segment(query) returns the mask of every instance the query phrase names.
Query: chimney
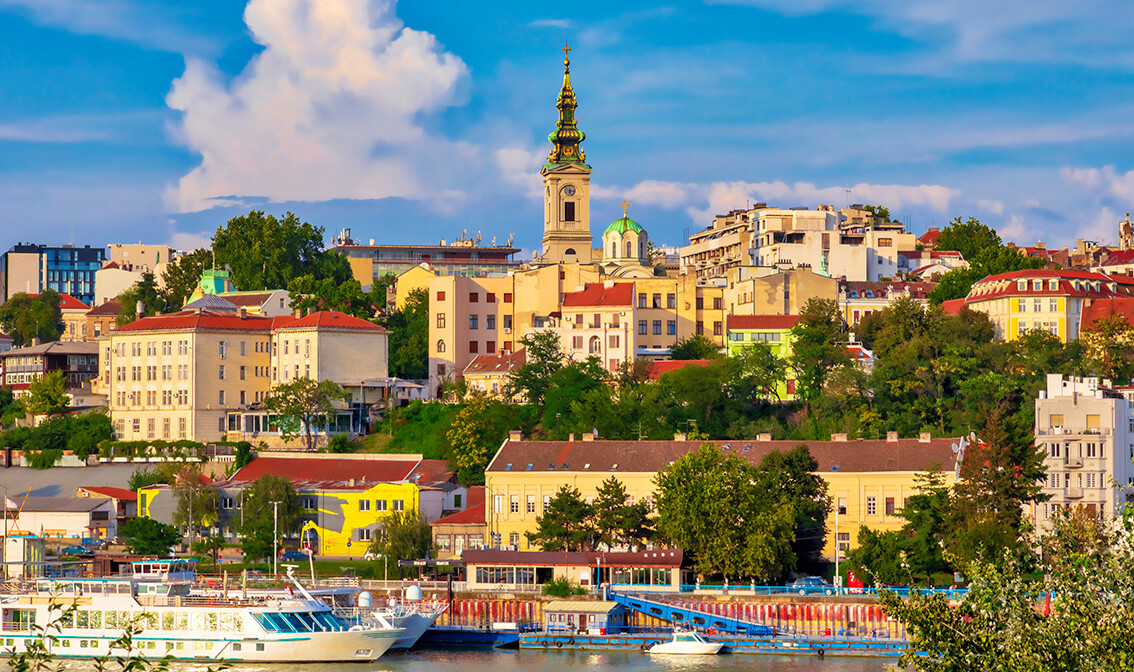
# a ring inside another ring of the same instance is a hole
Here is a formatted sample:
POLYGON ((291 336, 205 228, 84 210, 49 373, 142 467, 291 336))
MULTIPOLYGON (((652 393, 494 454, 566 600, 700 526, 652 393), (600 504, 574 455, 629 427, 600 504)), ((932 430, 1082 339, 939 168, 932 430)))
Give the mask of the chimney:
POLYGON ((674 441, 686 441, 687 439, 687 434, 683 433, 675 433, 674 437, 674 441))
POLYGON ((889 431, 886 435, 886 441, 892 443, 898 441, 898 432, 893 431, 889 431))
POLYGON ((243 320, 247 318, 247 311, 245 307, 240 307, 239 310, 239 317, 242 321, 243 320))
POLYGON ((846 442, 848 439, 848 435, 845 433, 836 433, 831 435, 831 441, 838 442, 846 442))
POLYGON ((141 319, 145 312, 145 306, 141 300, 136 301, 135 312, 136 319, 141 319))
POLYGON ((522 430, 510 430, 508 434, 508 440, 518 442, 523 440, 522 430))
POLYGON ((759 433, 755 436, 757 441, 771 441, 772 437, 771 433, 759 433))
POLYGON ((575 439, 575 434, 570 432, 568 441, 573 442, 577 439, 575 439))
POLYGON ((929 443, 931 440, 931 433, 927 432, 921 432, 919 435, 919 443, 929 443))
POLYGON ((592 432, 586 432, 581 435, 581 440, 584 442, 589 442, 594 441, 596 435, 592 432))
POLYGON ((357 482, 355 478, 350 478, 348 481, 348 485, 351 487, 355 487, 357 482))

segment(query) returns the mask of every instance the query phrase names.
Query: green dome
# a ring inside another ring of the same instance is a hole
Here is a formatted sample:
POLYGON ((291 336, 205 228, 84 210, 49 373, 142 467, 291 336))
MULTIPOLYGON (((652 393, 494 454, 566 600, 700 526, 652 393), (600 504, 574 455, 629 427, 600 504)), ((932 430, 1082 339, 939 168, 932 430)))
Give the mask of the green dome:
POLYGON ((631 231, 638 233, 643 233, 643 228, 635 221, 625 216, 610 224, 603 234, 614 232, 621 234, 631 231))

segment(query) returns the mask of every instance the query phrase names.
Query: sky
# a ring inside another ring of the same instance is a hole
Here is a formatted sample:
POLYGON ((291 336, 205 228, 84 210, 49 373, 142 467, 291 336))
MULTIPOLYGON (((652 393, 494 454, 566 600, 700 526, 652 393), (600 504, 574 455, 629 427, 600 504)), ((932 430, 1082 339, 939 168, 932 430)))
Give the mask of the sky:
POLYGON ((511 233, 527 259, 543 234, 538 172, 550 147, 565 42, 571 43, 572 76, 592 179, 591 230, 596 236, 621 213, 622 199, 658 244, 679 245, 719 214, 759 201, 780 207, 879 203, 916 233, 958 217, 976 217, 1019 244, 1073 245, 1078 237, 1113 243, 1118 220, 1134 206, 1134 8, 1123 0, 744 0, 540 3, 527 1, 373 0, 0 0, 0 247, 24 241, 51 244, 167 243, 184 250, 203 244, 227 219, 254 209, 295 213, 333 236, 346 227, 359 242, 426 245, 465 234, 503 243, 511 233))

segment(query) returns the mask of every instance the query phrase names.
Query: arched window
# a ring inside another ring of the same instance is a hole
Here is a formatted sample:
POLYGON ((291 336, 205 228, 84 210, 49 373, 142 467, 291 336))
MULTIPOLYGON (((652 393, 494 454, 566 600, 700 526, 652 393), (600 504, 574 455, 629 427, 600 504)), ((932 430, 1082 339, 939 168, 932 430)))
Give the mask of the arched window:
POLYGON ((601 353, 601 338, 597 336, 592 336, 589 342, 589 354, 597 354, 601 353))
POLYGON ((444 340, 438 340, 437 343, 436 350, 438 353, 442 353, 446 351, 446 346, 444 340))
POLYGON ((626 257, 628 258, 633 256, 633 243, 629 241, 626 244, 626 257))
POLYGON ((612 241, 611 246, 611 258, 617 258, 618 254, 617 253, 617 243, 612 241))
POLYGON ((574 248, 567 248, 564 253, 566 254, 573 255, 577 254, 574 248))
POLYGON ((647 255, 647 245, 645 241, 639 243, 640 252, 639 250, 639 258, 645 259, 647 255))

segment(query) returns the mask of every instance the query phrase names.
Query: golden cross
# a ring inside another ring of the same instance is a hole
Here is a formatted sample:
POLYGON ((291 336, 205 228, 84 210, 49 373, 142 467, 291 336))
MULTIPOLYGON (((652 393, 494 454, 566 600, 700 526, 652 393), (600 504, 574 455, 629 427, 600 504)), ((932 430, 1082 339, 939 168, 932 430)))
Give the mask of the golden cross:
POLYGON ((625 198, 622 203, 618 205, 623 208, 623 217, 625 218, 627 215, 627 210, 630 206, 630 203, 628 203, 625 198))
POLYGON ((569 43, 565 42, 565 46, 564 46, 563 50, 565 53, 565 61, 569 61, 569 53, 572 49, 569 47, 569 43))

